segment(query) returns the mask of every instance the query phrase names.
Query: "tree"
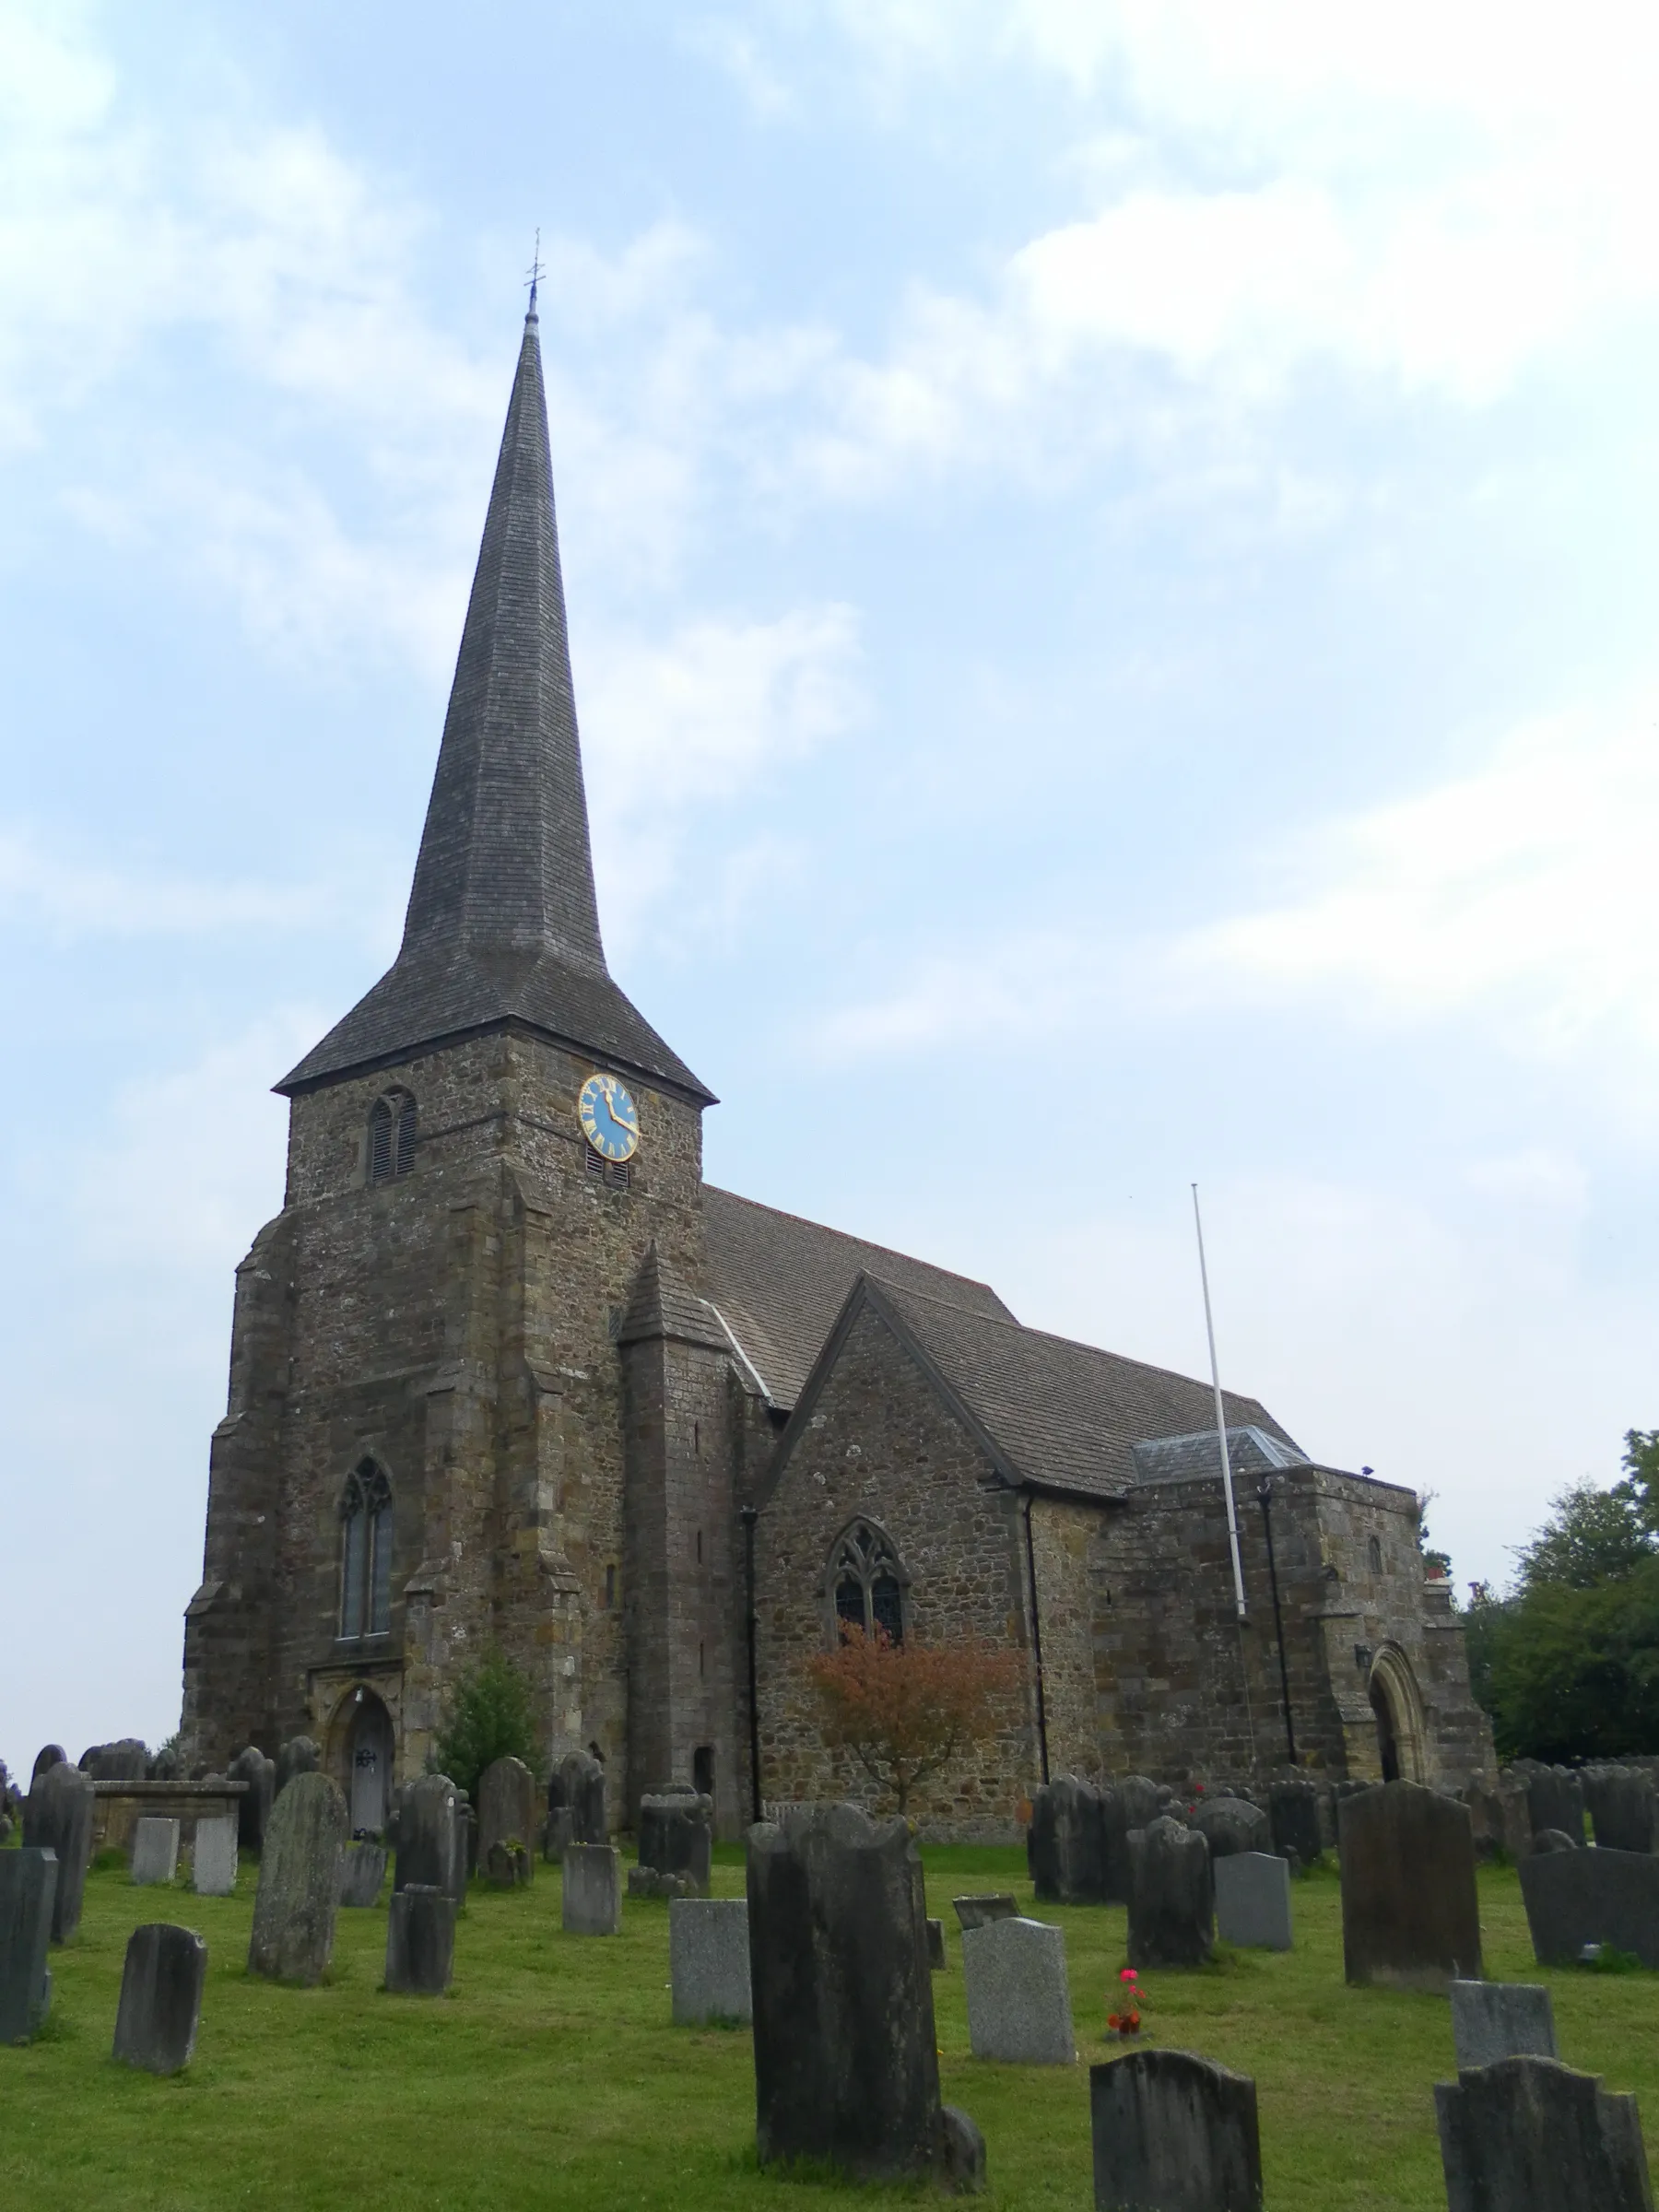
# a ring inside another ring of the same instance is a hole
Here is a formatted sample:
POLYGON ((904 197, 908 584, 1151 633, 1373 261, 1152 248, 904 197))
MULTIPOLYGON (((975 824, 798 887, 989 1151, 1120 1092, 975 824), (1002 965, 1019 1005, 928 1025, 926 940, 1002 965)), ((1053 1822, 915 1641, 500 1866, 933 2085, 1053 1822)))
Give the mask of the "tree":
POLYGON ((917 1785, 947 1766, 959 1751, 994 1731, 1020 1676, 1018 1653, 972 1638, 955 1638, 931 1643, 893 1640, 878 1629, 872 1636, 856 1624, 846 1624, 837 1650, 809 1659, 808 1671, 818 1700, 825 1745, 851 1751, 874 1783, 892 1794, 902 1816, 917 1785))
POLYGON ((1605 1582, 1626 1577, 1653 1552, 1653 1535, 1644 1524, 1641 1505, 1628 1481, 1605 1491, 1585 1479, 1569 1487, 1552 1500, 1550 1514, 1534 1538, 1517 1552, 1519 1594, 1524 1598, 1545 1588, 1591 1589, 1605 1582))
POLYGON ((476 1800, 480 1775, 498 1757, 519 1757, 539 1778, 540 1767, 530 1687, 524 1674, 500 1650, 490 1649, 455 1682, 447 1698, 444 1720, 436 1736, 428 1765, 443 1773, 476 1800))

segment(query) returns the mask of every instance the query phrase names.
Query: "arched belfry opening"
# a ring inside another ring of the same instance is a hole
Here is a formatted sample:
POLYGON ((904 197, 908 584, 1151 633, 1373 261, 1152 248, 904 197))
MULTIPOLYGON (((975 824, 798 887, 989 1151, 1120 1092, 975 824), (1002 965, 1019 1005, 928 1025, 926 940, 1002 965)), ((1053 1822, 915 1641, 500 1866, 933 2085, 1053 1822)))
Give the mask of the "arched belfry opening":
POLYGON ((1407 1659, 1396 1646, 1385 1645, 1376 1654, 1369 1682, 1369 1695, 1377 1731, 1379 1760, 1383 1781, 1404 1780, 1419 1783, 1427 1783, 1426 1726, 1420 1696, 1407 1659))

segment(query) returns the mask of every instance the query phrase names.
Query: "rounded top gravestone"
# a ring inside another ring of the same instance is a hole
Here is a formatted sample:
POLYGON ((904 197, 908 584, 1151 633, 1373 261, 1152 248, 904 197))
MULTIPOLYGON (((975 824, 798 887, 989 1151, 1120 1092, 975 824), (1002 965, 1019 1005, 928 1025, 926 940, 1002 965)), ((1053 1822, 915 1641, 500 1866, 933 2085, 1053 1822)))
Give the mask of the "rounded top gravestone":
POLYGON ((346 1844, 347 1819, 345 1797, 331 1779, 318 1772, 296 1774, 274 1805, 262 1854, 248 1960, 250 1970, 272 1979, 313 1984, 321 1979, 331 1959, 342 1856, 346 1844))

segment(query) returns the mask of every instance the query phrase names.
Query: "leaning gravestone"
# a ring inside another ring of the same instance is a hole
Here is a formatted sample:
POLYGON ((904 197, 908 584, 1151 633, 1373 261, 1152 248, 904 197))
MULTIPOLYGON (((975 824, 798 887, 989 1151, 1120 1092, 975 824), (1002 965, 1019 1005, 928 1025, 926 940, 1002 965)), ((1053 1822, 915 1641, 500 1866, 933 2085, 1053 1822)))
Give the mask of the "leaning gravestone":
POLYGON ((1436 2084, 1435 2100, 1449 2212, 1653 2212, 1653 2204, 1635 2097, 1606 2093, 1598 2077, 1578 2072, 1549 2057, 1523 2055, 1460 2073, 1457 2084, 1436 2084))
POLYGON ((908 1821, 873 1821, 857 1807, 838 1804, 801 1813, 782 1826, 759 1823, 748 1830, 747 1868, 758 2150, 761 2165, 808 2159, 825 2161, 861 2180, 956 2179, 965 2152, 983 2171, 977 2130, 949 2118, 941 2106, 921 1859, 908 1821))
POLYGON ((130 1878, 135 1885, 147 1886, 171 1883, 176 1877, 182 1825, 178 1819, 145 1816, 138 1818, 135 1830, 130 1878))
POLYGON ((1254 2080, 1186 2052, 1146 2048, 1090 2068, 1090 2100, 1096 2212, 1262 2212, 1263 2190, 1254 2080))
POLYGON ((673 2022, 677 2026, 701 2026, 713 2022, 748 2025, 752 2021, 747 1904, 742 1900, 675 1899, 669 1902, 669 1942, 673 2022))
POLYGON ((1453 1979, 1481 1976, 1480 1933, 1472 1829, 1467 1806, 1412 1783, 1392 1782, 1343 1798, 1338 1810, 1345 1969, 1347 1983, 1443 1992, 1453 1979))
POLYGON ((1086 1781, 1068 1775, 1039 1787, 1032 1801, 1032 1816, 1027 1837, 1028 1869, 1038 1901, 1066 1904, 1091 1904, 1104 1901, 1106 1849, 1102 1794, 1086 1781))
POLYGON ((276 1763, 254 1747, 250 1746, 238 1752, 227 1769, 228 1780, 245 1782, 247 1790, 238 1802, 239 1847, 256 1854, 261 1850, 275 1794, 276 1783, 276 1763))
POLYGON ((1519 2055, 1558 2057, 1549 1989, 1541 1985, 1453 1980, 1450 1991, 1456 2062, 1460 2074, 1519 2055))
POLYGON ((135 1928, 127 1945, 112 2049, 114 2060, 163 2077, 178 2073, 188 2064, 194 2052, 204 1994, 207 1951, 206 1941, 193 1931, 165 1924, 150 1924, 135 1928))
POLYGON ((1262 1808, 1236 1796, 1223 1794, 1200 1800, 1187 1823, 1204 1835, 1209 1846, 1212 1863, 1224 1857, 1242 1853, 1265 1853, 1271 1850, 1271 1827, 1268 1816, 1262 1808))
POLYGON ((301 1773, 315 1772, 320 1770, 320 1755, 317 1744, 308 1736, 300 1735, 288 1740, 280 1747, 275 1764, 274 1794, 279 1795, 292 1780, 301 1773))
POLYGON ((331 1779, 320 1773, 298 1773, 276 1799, 262 1856, 248 1959, 249 1970, 273 1979, 315 1985, 328 1967, 332 1951, 341 1860, 346 1841, 347 1819, 345 1798, 331 1779))
POLYGON ((1525 1785, 1528 1809, 1533 1830, 1555 1830, 1566 1833, 1575 1845, 1583 1845, 1584 1834, 1584 1793, 1579 1775, 1560 1767, 1545 1767, 1528 1773, 1525 1785))
POLYGON ((453 1975, 455 1916, 454 1900, 445 1892, 433 1887, 411 1884, 394 1894, 389 1910, 384 1985, 389 1994, 442 1995, 448 1989, 453 1975))
POLYGON ((62 1759, 43 1771, 24 1804, 23 1843, 26 1848, 51 1849, 56 1855, 57 1874, 53 1907, 52 1941, 62 1945, 73 1937, 78 1929, 91 1854, 96 1798, 91 1778, 62 1759))
POLYGON ((621 1888, 620 1853, 614 1846, 570 1843, 566 1848, 562 1863, 561 1924, 565 1932, 583 1936, 614 1936, 621 1933, 621 1888))
POLYGON ((227 1896, 235 1891, 238 1870, 238 1822, 232 1815, 216 1818, 202 1818, 196 1822, 192 1853, 192 1887, 198 1895, 227 1896))
POLYGON ((50 2001, 50 1976, 47 1964, 57 1871, 55 1854, 49 1849, 29 1848, 0 1852, 0 2046, 28 2041, 47 2014, 50 2001))
POLYGON ((1018 1901, 1012 1893, 980 1893, 954 1898, 953 1906, 962 1932, 994 1921, 1015 1917, 1018 1912, 1018 1901))
POLYGON ((678 1894, 707 1895, 711 1876, 713 1809, 712 1797, 688 1791, 646 1794, 641 1798, 639 1824, 639 1865, 629 1874, 629 1895, 678 1894), (651 1876, 668 1877, 675 1887, 653 1885, 651 1876), (636 1884, 635 1874, 644 1877, 636 1884))
POLYGON ((1273 1852, 1287 1859, 1292 1855, 1303 1868, 1312 1865, 1320 1856, 1324 1847, 1317 1787, 1311 1783, 1282 1779, 1269 1787, 1268 1809, 1273 1852))
POLYGON ((1212 1954, 1213 1882, 1208 1846, 1202 1833, 1164 1816, 1130 1835, 1131 1880, 1127 1948, 1130 1964, 1138 1970, 1205 1964, 1212 1954))
POLYGON ((1213 1862, 1217 1932, 1222 1940, 1237 1947, 1288 1951, 1293 1947, 1289 1866, 1284 1858, 1271 1853, 1243 1853, 1228 1854, 1213 1862))
POLYGON ((1651 1777, 1636 1770, 1618 1765, 1585 1773, 1582 1782, 1597 1848, 1652 1853, 1655 1845, 1658 1804, 1651 1777))
POLYGON ((465 1881, 464 1841, 460 1823, 460 1799, 454 1784, 443 1774, 423 1775, 404 1791, 398 1809, 394 1889, 411 1886, 436 1888, 454 1896, 459 1865, 461 1882, 465 1881))
POLYGON ((524 1872, 519 1873, 515 1865, 507 1886, 530 1882, 537 1814, 537 1794, 535 1778, 527 1765, 515 1757, 504 1756, 485 1768, 478 1783, 478 1858, 494 1878, 492 1853, 499 1846, 523 1853, 524 1872))
POLYGON ((342 1855, 338 1900, 342 1908, 358 1909, 372 1908, 377 1902, 384 1877, 388 1856, 385 1846, 371 1842, 361 1842, 349 1845, 342 1855))
POLYGON ((1030 2065, 1072 2065, 1077 2057, 1062 1929, 1017 1916, 965 1933, 962 1941, 963 1972, 971 2052, 978 2058, 1030 2065))
POLYGON ((1644 1967, 1659 1968, 1659 1856, 1599 1849, 1535 1852, 1521 1864, 1521 1887, 1535 1956, 1540 1964, 1561 1965, 1576 1963, 1588 1944, 1606 1945, 1635 1956, 1644 1967))

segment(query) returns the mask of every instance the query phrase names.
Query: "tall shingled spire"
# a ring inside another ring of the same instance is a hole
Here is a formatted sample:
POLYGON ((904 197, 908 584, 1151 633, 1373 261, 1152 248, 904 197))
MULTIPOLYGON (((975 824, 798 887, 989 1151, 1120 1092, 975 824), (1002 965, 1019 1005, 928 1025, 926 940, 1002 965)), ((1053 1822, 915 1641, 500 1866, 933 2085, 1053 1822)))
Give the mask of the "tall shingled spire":
POLYGON ((276 1088, 289 1094, 406 1058, 413 1050, 508 1025, 544 1033, 706 1102, 712 1096, 641 1017, 608 975, 597 914, 554 506, 538 324, 532 293, 399 953, 393 968, 276 1088))

